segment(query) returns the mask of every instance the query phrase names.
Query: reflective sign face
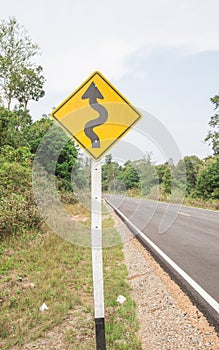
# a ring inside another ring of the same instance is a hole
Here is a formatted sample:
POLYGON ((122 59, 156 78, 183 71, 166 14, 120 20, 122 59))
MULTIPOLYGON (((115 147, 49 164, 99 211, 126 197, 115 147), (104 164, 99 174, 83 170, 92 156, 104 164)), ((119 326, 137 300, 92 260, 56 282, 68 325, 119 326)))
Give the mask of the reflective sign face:
POLYGON ((141 114, 100 72, 94 72, 83 84, 59 105, 50 115, 67 133, 89 156, 95 160, 101 159, 117 141, 125 135, 141 118, 141 114))

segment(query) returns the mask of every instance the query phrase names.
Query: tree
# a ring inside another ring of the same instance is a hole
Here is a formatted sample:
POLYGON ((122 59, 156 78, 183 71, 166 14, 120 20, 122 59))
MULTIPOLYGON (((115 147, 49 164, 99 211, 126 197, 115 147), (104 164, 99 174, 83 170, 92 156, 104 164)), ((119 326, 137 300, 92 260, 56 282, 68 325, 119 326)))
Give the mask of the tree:
POLYGON ((210 119, 209 125, 212 129, 213 130, 209 131, 205 139, 205 142, 208 142, 212 147, 213 151, 215 155, 219 154, 219 113, 218 115, 219 109, 219 94, 210 99, 211 101, 214 105, 214 109, 217 113, 214 114, 210 119))
POLYGON ((75 146, 71 139, 66 135, 62 129, 58 127, 52 122, 52 128, 51 125, 51 121, 46 118, 42 118, 41 120, 36 122, 36 125, 33 124, 30 128, 29 138, 31 135, 34 142, 29 141, 30 148, 31 146, 31 151, 36 153, 35 157, 35 161, 41 165, 48 174, 56 175, 61 181, 62 186, 67 190, 72 190, 71 179, 72 181, 72 171, 74 171, 74 177, 79 168, 78 159, 78 150, 75 146))
POLYGON ((213 199, 219 199, 219 157, 214 157, 204 168, 199 174, 197 179, 196 192, 195 191, 196 196, 200 197, 206 200, 213 199))
POLYGON ((138 172, 140 181, 141 189, 141 194, 144 195, 148 195, 153 187, 157 185, 158 183, 158 177, 154 166, 151 161, 151 157, 149 153, 147 156, 140 160, 136 161, 135 160, 135 165, 138 172))
POLYGON ((44 117, 39 120, 33 123, 28 127, 26 128, 25 133, 25 138, 26 142, 30 147, 32 155, 33 154, 35 154, 40 143, 47 132, 52 125, 54 124, 52 120, 47 117, 44 117))
POLYGON ((25 111, 18 110, 13 112, 3 107, 0 107, 0 149, 5 149, 9 154, 13 148, 16 155, 15 150, 21 147, 27 147, 32 155, 35 155, 39 146, 41 146, 41 151, 37 156, 38 161, 48 173, 53 173, 55 169, 55 174, 61 181, 61 182, 66 189, 71 189, 71 178, 77 176, 79 167, 78 156, 78 151, 74 144, 59 127, 55 126, 53 122, 48 118, 43 118, 33 124, 30 115, 25 111), (75 172, 72 174, 72 170, 75 172))
POLYGON ((30 115, 26 111, 16 110, 13 112, 8 110, 3 107, 0 107, 0 147, 2 147, 6 145, 16 148, 27 145, 26 138, 26 130, 31 124, 32 123, 30 115))
POLYGON ((104 191, 117 190, 121 190, 122 188, 122 186, 120 178, 121 167, 119 166, 118 162, 112 161, 112 155, 110 154, 106 156, 105 163, 102 167, 102 187, 104 191))
POLYGON ((169 162, 164 162, 166 163, 156 166, 157 173, 159 181, 160 188, 162 189, 165 194, 169 194, 171 193, 172 183, 172 176, 170 167, 168 163, 169 162))
POLYGON ((124 165, 124 167, 123 171, 121 175, 122 182, 125 184, 127 190, 128 189, 135 188, 139 188, 139 181, 140 181, 137 169, 131 161, 127 161, 124 165))
POLYGON ((39 49, 38 45, 34 44, 22 26, 20 26, 15 18, 9 18, 8 21, 3 20, 0 25, 0 88, 2 96, 7 102, 7 108, 10 110, 12 99, 16 98, 26 105, 28 101, 27 98, 34 99, 41 97, 42 93, 38 90, 42 90, 41 86, 43 82, 41 75, 41 67, 34 68, 34 66, 31 60, 35 55, 39 54, 39 49), (24 86, 28 91, 28 95, 23 96, 23 90, 24 86), (35 92, 30 94, 30 90, 33 92, 33 87, 35 84, 38 88, 35 92), (32 88, 27 88, 27 83, 31 85, 32 88))
POLYGON ((28 101, 33 100, 37 101, 45 95, 45 91, 43 90, 43 86, 45 82, 45 78, 42 74, 42 68, 43 67, 39 66, 35 68, 28 68, 24 66, 20 70, 16 75, 15 88, 14 92, 14 96, 25 110, 27 110, 27 107, 28 101))
POLYGON ((178 163, 174 170, 175 179, 176 179, 178 187, 182 189, 188 197, 195 189, 198 174, 202 166, 202 162, 197 156, 193 155, 191 156, 185 156, 182 161, 181 159, 178 163))

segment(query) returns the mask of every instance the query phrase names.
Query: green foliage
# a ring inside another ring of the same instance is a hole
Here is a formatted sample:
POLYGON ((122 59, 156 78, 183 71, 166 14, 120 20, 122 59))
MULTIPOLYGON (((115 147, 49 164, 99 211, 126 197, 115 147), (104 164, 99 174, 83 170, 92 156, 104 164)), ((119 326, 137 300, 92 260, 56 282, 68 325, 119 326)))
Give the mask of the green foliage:
POLYGON ((106 156, 106 160, 104 165, 102 167, 102 187, 104 191, 119 191, 125 188, 120 177, 121 172, 121 168, 117 162, 113 162, 112 159, 112 155, 110 154, 106 156))
POLYGON ((219 199, 219 158, 217 157, 216 157, 211 160, 210 164, 207 164, 200 172, 197 179, 197 183, 195 193, 196 196, 202 198, 206 200, 213 199, 219 199))
MULTIPOLYGON (((20 149, 14 151, 14 153, 12 148, 10 148, 10 152, 6 158, 5 156, 0 158, 0 166, 1 164, 0 171, 0 184, 1 188, 0 190, 2 194, 5 190, 5 189, 10 191, 12 193, 17 192, 15 193, 22 194, 24 190, 25 189, 23 188, 28 186, 31 180, 31 170, 30 166, 27 166, 26 161, 26 159, 24 163, 19 163, 12 160, 17 158, 17 154, 20 150, 20 149)), ((6 146, 3 150, 4 153, 6 148, 6 146)), ((21 149, 21 154, 23 152, 21 149)))
POLYGON ((71 189, 71 181, 72 177, 76 176, 77 171, 79 167, 79 165, 77 161, 78 152, 73 143, 73 142, 66 137, 66 141, 67 141, 60 154, 58 158, 58 162, 57 162, 55 175, 63 180, 64 187, 69 190, 71 189))
POLYGON ((124 165, 123 171, 122 171, 121 175, 121 179, 125 186, 127 190, 133 188, 138 188, 139 186, 139 177, 138 172, 135 166, 131 161, 127 161, 124 165))
MULTIPOLYGON (((9 18, 8 22, 4 20, 0 22, 0 147, 1 151, 0 158, 1 169, 0 190, 1 199, 0 210, 0 234, 7 233, 16 233, 39 223, 40 218, 32 197, 32 164, 35 154, 48 176, 56 175, 58 179, 57 183, 58 189, 66 189, 72 191, 71 180, 74 179, 77 184, 82 185, 84 180, 83 176, 79 173, 80 165, 78 161, 78 152, 72 141, 57 127, 52 127, 53 123, 48 118, 44 118, 40 121, 33 123, 31 117, 27 111, 27 105, 30 100, 38 101, 44 94, 43 86, 45 81, 42 72, 42 67, 34 64, 32 60, 39 52, 39 47, 34 44, 24 29, 15 18, 9 18), (18 101, 18 107, 16 106, 13 112, 9 109, 14 98, 18 101), (2 105, 5 100, 8 104, 6 109, 2 105), (37 152, 40 146, 41 152, 37 152)), ((66 195, 62 192, 61 198, 69 202, 75 201, 75 197, 66 195)))
POLYGON ((31 39, 27 34, 23 27, 19 25, 16 19, 12 17, 7 21, 3 20, 0 24, 0 89, 2 97, 7 101, 7 108, 10 110, 12 99, 16 98, 24 107, 26 109, 28 101, 32 99, 37 100, 45 94, 42 89, 44 82, 41 72, 42 70, 41 66, 35 67, 31 60, 35 55, 39 54, 39 49, 38 45, 32 43, 31 39))
POLYGON ((26 112, 21 110, 15 110, 14 112, 8 111, 10 110, 3 108, 5 107, 0 107, 0 147, 7 145, 12 146, 10 147, 16 148, 27 145, 26 136, 26 130, 31 124, 31 119, 30 115, 26 112))
POLYGON ((0 166, 0 195, 1 199, 0 206, 0 239, 6 235, 12 235, 34 227, 38 226, 41 220, 36 205, 35 205, 32 193, 32 183, 30 150, 25 147, 19 148, 14 150, 11 146, 5 146, 1 149, 0 166))
POLYGON ((0 239, 6 236, 24 232, 26 230, 37 227, 41 221, 38 211, 33 201, 32 194, 30 190, 28 191, 26 190, 23 195, 19 195, 15 193, 10 193, 6 190, 1 200, 0 209, 0 239))
POLYGON ((194 190, 196 185, 197 178, 202 162, 198 157, 194 156, 187 156, 185 157, 184 158, 184 162, 186 169, 186 193, 187 195, 191 194, 194 190))
POLYGON ((158 183, 158 178, 157 173, 153 164, 152 164, 150 155, 148 155, 148 156, 140 160, 135 162, 135 165, 138 172, 140 182, 141 192, 142 195, 148 195, 153 187, 157 185, 158 183))
POLYGON ((0 161, 6 160, 9 162, 18 162, 20 165, 20 163, 24 166, 30 166, 32 155, 30 151, 29 147, 20 147, 15 149, 12 147, 8 145, 6 145, 2 147, 0 153, 1 158, 4 158, 0 161))
POLYGON ((156 168, 158 176, 160 187, 166 195, 171 193, 172 180, 172 176, 170 167, 168 163, 166 161, 166 163, 156 166, 156 168))
POLYGON ((197 178, 199 172, 202 166, 202 162, 197 156, 193 155, 194 156, 186 156, 181 160, 179 161, 174 170, 174 174, 179 188, 181 188, 185 193, 186 196, 191 195, 194 191, 196 186, 197 178))
POLYGON ((35 154, 37 151, 38 146, 39 148, 40 143, 45 135, 49 129, 53 124, 52 120, 47 117, 44 117, 39 120, 35 122, 30 125, 25 130, 25 140, 26 142, 29 146, 32 154, 35 154))
POLYGON ((215 156, 219 154, 219 116, 218 112, 219 106, 219 95, 215 95, 214 97, 210 99, 211 101, 214 105, 214 111, 215 109, 217 113, 214 114, 210 119, 209 126, 211 127, 211 131, 209 131, 205 139, 205 142, 208 142, 212 147, 215 156))
MULTIPOLYGON (((13 149, 19 148, 19 153, 21 148, 26 146, 33 155, 36 154, 38 148, 40 145, 40 150, 37 154, 37 159, 47 172, 55 174, 60 179, 62 179, 62 184, 64 188, 70 190, 72 177, 77 182, 83 181, 82 176, 79 176, 78 172, 80 165, 77 160, 78 152, 74 144, 59 127, 55 126, 51 120, 46 117, 32 124, 31 118, 26 111, 16 110, 13 112, 8 110, 3 107, 0 107, 0 145, 4 150, 4 154, 13 150, 13 156, 15 156, 13 149), (3 147, 9 147, 8 149, 3 147)), ((15 159, 14 161, 20 161, 15 159)))
POLYGON ((77 159, 78 155, 78 151, 73 142, 66 135, 62 129, 54 125, 51 128, 51 122, 46 118, 44 118, 39 121, 35 123, 29 128, 29 132, 28 141, 31 147, 32 152, 36 152, 35 160, 50 174, 56 175, 61 180, 61 187, 67 190, 72 190, 71 181, 78 176, 78 172, 80 165, 77 159))
POLYGON ((42 67, 40 66, 35 67, 37 68, 28 68, 24 66, 21 66, 20 71, 16 74, 15 81, 16 85, 15 83, 14 97, 17 98, 18 102, 19 102, 21 107, 25 110, 27 110, 27 107, 28 101, 33 100, 37 101, 45 95, 45 91, 43 90, 43 86, 45 82, 45 78, 42 74, 42 67))
MULTIPOLYGON (((31 118, 27 112, 20 110, 16 110, 12 112, 0 106, 0 144, 1 148, 0 155, 0 195, 1 199, 0 208, 0 236, 4 235, 15 234, 31 227, 35 227, 41 220, 36 206, 33 201, 32 188, 32 162, 39 146, 41 147, 41 152, 37 156, 46 171, 50 174, 56 175, 59 180, 57 183, 58 189, 66 189, 72 191, 71 182, 72 178, 76 179, 78 184, 83 181, 83 177, 79 172, 78 152, 71 140, 67 137, 61 129, 55 126, 51 127, 53 123, 47 117, 32 124, 31 118)), ((75 197, 69 194, 68 197, 62 190, 61 197, 64 202, 75 202, 75 197)))
POLYGON ((219 186, 219 178, 218 159, 216 156, 204 161, 200 160, 197 156, 186 156, 175 165, 171 161, 158 165, 153 165, 151 161, 150 155, 142 159, 133 162, 128 160, 122 167, 116 162, 112 162, 112 155, 107 155, 105 163, 102 168, 102 180, 103 191, 111 191, 124 192, 129 196, 137 196, 142 195, 154 200, 177 202, 181 202, 184 197, 191 198, 198 198, 208 200, 218 200, 219 186))

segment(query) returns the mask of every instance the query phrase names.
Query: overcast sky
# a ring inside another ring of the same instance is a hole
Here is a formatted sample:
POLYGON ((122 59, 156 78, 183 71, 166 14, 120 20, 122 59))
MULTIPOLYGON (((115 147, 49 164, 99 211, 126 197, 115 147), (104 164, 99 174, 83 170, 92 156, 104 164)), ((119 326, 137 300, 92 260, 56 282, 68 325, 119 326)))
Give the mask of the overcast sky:
POLYGON ((33 41, 39 45, 43 54, 35 59, 43 66, 47 81, 45 86, 46 96, 38 102, 31 103, 30 108, 34 119, 40 118, 42 114, 47 114, 82 83, 95 69, 100 71, 137 107, 141 108, 155 116, 163 123, 173 136, 183 156, 195 154, 202 158, 211 153, 211 148, 202 142, 207 134, 209 118, 213 113, 213 106, 210 102, 210 98, 219 92, 219 0, 137 0, 133 1, 125 0, 114 0, 108 1, 100 0, 84 1, 66 0, 39 0, 35 1, 27 0, 0 0, 1 10, 0 19, 6 19, 10 16, 15 16, 20 24, 24 26, 29 33, 33 41))

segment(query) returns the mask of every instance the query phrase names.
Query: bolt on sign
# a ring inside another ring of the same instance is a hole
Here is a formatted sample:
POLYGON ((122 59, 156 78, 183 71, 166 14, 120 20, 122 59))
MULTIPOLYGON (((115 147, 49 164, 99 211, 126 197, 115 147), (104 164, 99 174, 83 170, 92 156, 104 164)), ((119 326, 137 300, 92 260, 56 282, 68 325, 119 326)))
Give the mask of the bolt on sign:
POLYGON ((96 71, 81 85, 56 108, 52 111, 51 116, 67 133, 93 160, 99 160, 108 152, 110 148, 122 138, 142 117, 139 111, 112 85, 100 72, 96 71))

